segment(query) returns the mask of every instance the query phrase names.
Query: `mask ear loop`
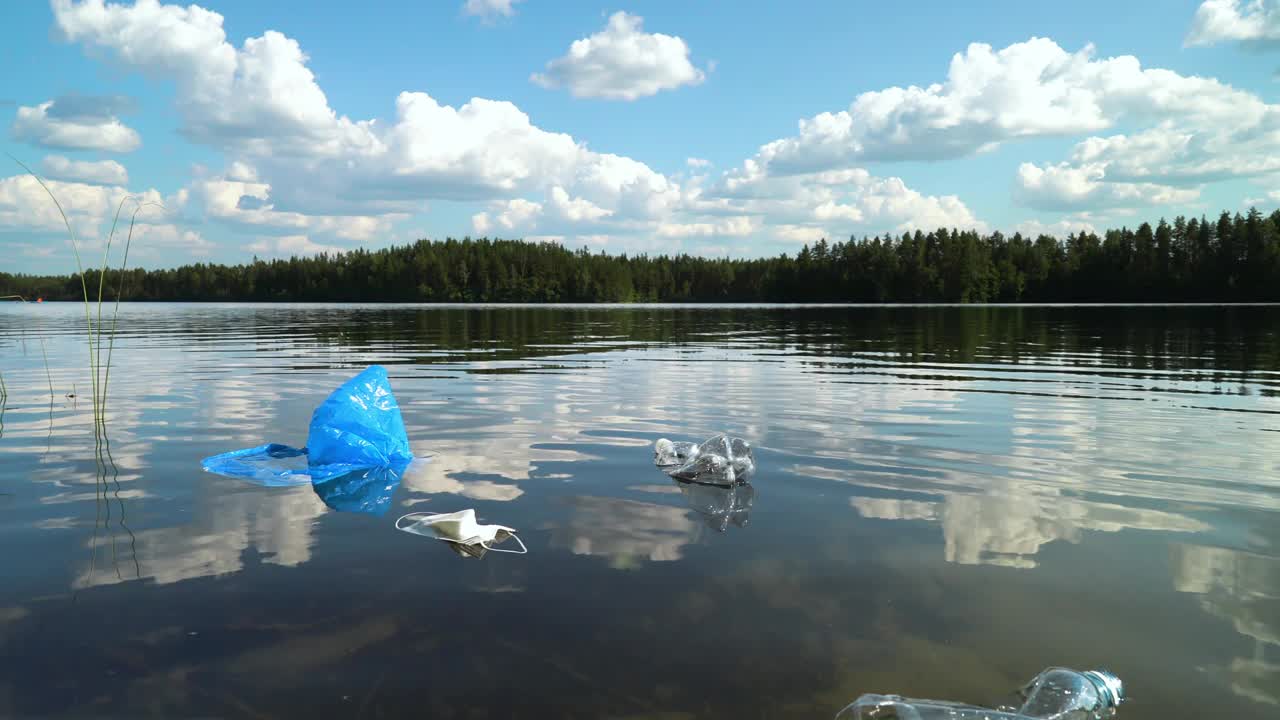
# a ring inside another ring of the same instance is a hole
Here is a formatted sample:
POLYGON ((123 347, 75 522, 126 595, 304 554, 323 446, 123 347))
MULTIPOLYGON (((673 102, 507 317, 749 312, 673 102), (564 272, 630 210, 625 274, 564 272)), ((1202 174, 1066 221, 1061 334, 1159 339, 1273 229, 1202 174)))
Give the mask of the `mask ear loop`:
POLYGON ((432 517, 442 515, 439 513, 416 512, 412 513, 406 514, 397 519, 395 523, 395 528, 398 530, 404 530, 400 523, 407 518, 426 517, 432 517))
MULTIPOLYGON (((528 551, 521 538, 514 532, 510 532, 509 537, 515 539, 520 546, 520 550, 501 549, 490 545, 482 541, 478 543, 488 551, 500 553, 519 554, 527 554, 528 551)), ((444 515, 440 513, 417 512, 406 514, 397 519, 395 523, 395 528, 399 530, 405 530, 401 525, 401 522, 407 518, 429 518, 444 515)), ((441 539, 448 543, 453 541, 441 539)))
POLYGON ((522 554, 528 554, 527 548, 518 535, 510 532, 509 537, 515 539, 520 546, 520 550, 501 549, 487 544, 482 541, 480 544, 488 551, 499 553, 522 554))

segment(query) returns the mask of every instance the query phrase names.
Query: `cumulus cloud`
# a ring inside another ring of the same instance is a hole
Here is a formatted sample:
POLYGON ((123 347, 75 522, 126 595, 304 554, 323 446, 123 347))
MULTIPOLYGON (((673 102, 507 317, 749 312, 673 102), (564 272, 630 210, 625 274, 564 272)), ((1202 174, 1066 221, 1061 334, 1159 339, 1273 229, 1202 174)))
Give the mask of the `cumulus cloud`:
POLYGON ((272 186, 268 183, 255 181, 257 171, 243 163, 236 163, 223 175, 195 180, 188 188, 190 209, 192 213, 244 228, 267 228, 285 231, 308 231, 354 241, 369 241, 388 231, 392 221, 400 218, 394 214, 379 216, 353 215, 320 215, 278 210, 272 198, 272 186))
POLYGON ((661 237, 745 237, 759 232, 762 224, 760 218, 747 216, 734 216, 708 222, 676 223, 664 223, 658 226, 656 232, 661 237))
POLYGON ((1107 182, 1107 165, 1098 163, 1078 165, 1062 164, 1042 167, 1031 163, 1023 163, 1018 169, 1015 190, 1016 197, 1026 206, 1046 210, 1073 210, 1161 205, 1193 202, 1200 196, 1197 188, 1181 188, 1151 183, 1107 182))
MULTIPOLYGON (((141 204, 136 216, 131 255, 146 256, 160 250, 197 257, 209 254, 214 245, 195 230, 176 224, 187 198, 183 190, 166 197, 156 190, 131 191, 123 185, 101 184, 54 179, 45 181, 61 205, 75 234, 81 250, 102 248, 117 210, 124 202, 124 217, 130 217, 137 206, 130 198, 141 204)), ((28 174, 0 178, 0 232, 51 233, 58 240, 39 248, 39 255, 48 256, 65 243, 66 228, 57 208, 36 179, 28 174)))
MULTIPOLYGON (((1161 68, 1145 68, 1132 56, 1097 58, 1091 45, 1071 53, 1046 38, 1034 38, 997 50, 986 44, 973 44, 953 57, 945 81, 924 87, 892 88, 860 93, 846 110, 825 113, 800 121, 798 134, 764 144, 753 157, 728 176, 723 188, 731 195, 737 186, 757 178, 812 177, 817 173, 845 170, 870 161, 942 160, 975 154, 1021 138, 1090 135, 1075 146, 1065 163, 1022 166, 1015 180, 1015 198, 1026 205, 1043 209, 1126 208, 1186 202, 1197 199, 1199 184, 1280 172, 1280 107, 1214 79, 1183 75, 1161 68), (1129 134, 1101 134, 1123 123, 1139 129, 1129 134)), ((837 203, 820 211, 852 220, 858 217, 856 209, 837 203)))
MULTIPOLYGON (((297 41, 272 30, 234 44, 227 36, 222 16, 194 5, 183 7, 145 0, 126 6, 95 0, 52 0, 56 27, 65 39, 118 66, 173 84, 182 134, 227 156, 225 171, 198 176, 185 191, 183 212, 260 236, 296 238, 280 253, 304 247, 298 237, 321 248, 389 236, 394 223, 437 199, 480 204, 471 220, 475 232, 643 247, 734 247, 763 240, 792 241, 914 229, 987 227, 957 196, 922 194, 901 177, 867 172, 868 163, 963 157, 1024 138, 1055 136, 1079 139, 1066 157, 1024 164, 1014 179, 1014 197, 1026 206, 1075 212, 1108 208, 1114 216, 1144 206, 1194 202, 1204 184, 1228 178, 1267 177, 1280 172, 1280 116, 1275 105, 1218 81, 1143 66, 1132 56, 1098 58, 1090 46, 1072 52, 1040 37, 999 49, 976 43, 955 55, 939 83, 862 92, 844 109, 803 119, 795 135, 767 142, 737 167, 714 173, 706 161, 690 157, 680 172, 666 175, 635 159, 598 151, 577 138, 538 126, 511 102, 479 98, 448 106, 425 92, 401 91, 389 105, 386 119, 349 118, 331 107, 297 41)), ((534 80, 585 97, 632 99, 703 81, 707 71, 694 66, 684 39, 645 32, 640 17, 616 12, 601 31, 577 41, 534 80)), ((102 125, 129 111, 128 99, 71 97, 24 109, 30 124, 102 125)), ((1203 5, 1232 9, 1243 22, 1272 16, 1273 3, 1217 3, 1203 5)), ((485 17, 509 16, 515 2, 469 0, 462 10, 485 17)))
MULTIPOLYGON (((753 160, 715 180, 701 176, 677 181, 632 158, 593 150, 572 136, 543 129, 512 103, 476 97, 458 106, 445 105, 423 92, 400 92, 390 121, 351 119, 332 110, 297 42, 276 31, 247 39, 238 48, 227 39, 221 15, 195 6, 180 7, 143 0, 131 6, 105 4, 102 0, 53 0, 56 25, 66 39, 125 68, 173 83, 184 135, 225 153, 230 161, 222 174, 200 176, 186 189, 183 212, 264 236, 304 237, 318 248, 322 239, 362 241, 388 234, 393 223, 436 199, 484 203, 471 222, 477 233, 561 238, 575 242, 679 245, 684 238, 701 244, 818 231, 840 234, 911 227, 982 226, 958 198, 921 195, 898 178, 877 178, 858 168, 778 176, 772 164, 753 160), (797 228, 775 233, 773 225, 797 228)), ((702 79, 681 39, 642 32, 639 18, 617 13, 603 32, 575 44, 587 58, 611 70, 572 76, 601 93, 644 94, 702 79)), ((305 251, 296 238, 289 247, 269 246, 272 251, 305 251)))
MULTIPOLYGON (((55 180, 46 180, 47 187, 58 199, 75 229, 86 237, 92 237, 109 217, 113 216, 121 201, 130 196, 137 197, 141 202, 164 203, 159 191, 149 190, 139 193, 132 193, 124 187, 99 185, 55 180)), ((36 179, 28 174, 0 178, 0 226, 12 228, 62 232, 65 227, 57 208, 36 179)), ((159 208, 147 207, 137 215, 140 222, 156 222, 165 216, 159 208)))
POLYGON ((1075 165, 1105 165, 1111 179, 1119 181, 1146 181, 1176 184, 1193 184, 1236 178, 1260 176, 1280 171, 1280 106, 1265 106, 1256 113, 1243 112, 1234 118, 1206 124, 1191 119, 1175 117, 1156 126, 1133 134, 1089 138, 1077 144, 1071 153, 1070 162, 1075 165))
POLYGON ((567 134, 546 131, 532 124, 528 116, 510 102, 476 98, 458 107, 443 105, 424 92, 401 92, 395 101, 395 119, 388 123, 350 119, 331 110, 296 41, 274 32, 245 40, 240 49, 227 42, 221 15, 193 6, 182 8, 145 0, 133 6, 106 5, 100 0, 55 0, 55 20, 66 37, 129 68, 175 81, 184 134, 229 153, 243 167, 254 167, 256 183, 270 186, 273 211, 308 214, 377 216, 420 210, 427 198, 482 201, 531 193, 553 193, 556 186, 617 213, 648 212, 674 185, 642 163, 618 156, 591 151, 567 134))
POLYGON ((1207 0, 1198 7, 1184 42, 1185 46, 1207 46, 1225 42, 1238 42, 1259 47, 1280 47, 1280 3, 1275 0, 1207 0))
POLYGON ((1035 38, 997 50, 977 42, 952 58, 946 81, 923 87, 894 88, 860 93, 846 110, 825 112, 800 122, 798 134, 763 145, 754 159, 775 174, 813 172, 868 161, 941 160, 970 155, 1019 138, 1077 135, 1105 130, 1124 118, 1159 118, 1170 112, 1196 117, 1206 123, 1230 118, 1241 109, 1256 111, 1261 104, 1255 97, 1211 79, 1183 76, 1163 69, 1144 69, 1132 55, 1096 60, 1092 45, 1071 54, 1049 39, 1035 38))
POLYGON ((177 250, 193 257, 204 257, 210 255, 214 248, 214 244, 208 240, 199 232, 171 224, 159 224, 153 225, 143 224, 135 227, 133 242, 130 249, 131 255, 135 254, 144 257, 157 254, 156 250, 177 250))
POLYGON ((800 174, 771 175, 767 167, 748 159, 741 167, 723 174, 719 181, 698 194, 693 206, 704 213, 762 218, 775 227, 771 235, 785 242, 809 242, 820 237, 845 237, 856 234, 947 228, 986 230, 987 226, 955 195, 929 196, 909 187, 900 177, 876 177, 861 167, 800 174))
POLYGON ((511 17, 514 13, 514 5, 523 0, 466 0, 461 8, 463 12, 468 15, 478 16, 487 21, 491 21, 499 17, 511 17))
POLYGON ((689 45, 680 37, 642 31, 643 18, 620 11, 611 16, 603 30, 573 42, 566 55, 548 62, 544 73, 531 74, 531 81, 549 89, 567 88, 574 97, 597 98, 629 101, 687 85, 697 85, 704 81, 706 73, 691 63, 689 45))
POLYGON ((136 112, 137 106, 134 99, 126 95, 115 94, 107 95, 83 95, 76 93, 70 93, 56 98, 48 111, 48 116, 59 120, 82 121, 102 121, 136 112))
MULTIPOLYGON (((1032 207, 1050 208, 1057 207, 1136 207, 1193 201, 1204 184, 1232 179, 1261 177, 1280 171, 1280 105, 1270 105, 1253 95, 1218 85, 1204 85, 1205 89, 1216 93, 1223 105, 1220 112, 1209 112, 1197 105, 1171 106, 1154 124, 1132 133, 1089 137, 1075 144, 1066 161, 1057 165, 1021 166, 1015 181, 1015 198, 1032 207)), ((1173 77, 1168 71, 1147 71, 1173 77)))
POLYGON ((246 249, 260 255, 285 257, 315 255, 323 253, 331 254, 341 252, 343 248, 335 246, 320 244, 313 242, 305 235, 289 235, 275 237, 265 236, 245 246, 246 249))
POLYGON ((1097 233, 1095 225, 1082 217, 1070 217, 1051 223, 1045 223, 1039 220, 1030 220, 1019 223, 1014 228, 1014 232, 1020 233, 1025 237, 1033 239, 1042 235, 1046 235, 1061 239, 1069 235, 1081 233, 1097 233))
POLYGON ((103 185, 116 185, 123 186, 128 184, 128 176, 126 168, 115 160, 91 161, 72 160, 60 155, 49 155, 43 159, 42 168, 46 176, 57 179, 103 185))
POLYGON ((76 150, 97 150, 121 153, 133 152, 141 145, 140 135, 113 114, 84 112, 89 109, 80 98, 69 101, 60 98, 31 106, 19 106, 10 134, 15 140, 49 148, 76 150), (65 104, 71 106, 67 111, 59 108, 65 104))

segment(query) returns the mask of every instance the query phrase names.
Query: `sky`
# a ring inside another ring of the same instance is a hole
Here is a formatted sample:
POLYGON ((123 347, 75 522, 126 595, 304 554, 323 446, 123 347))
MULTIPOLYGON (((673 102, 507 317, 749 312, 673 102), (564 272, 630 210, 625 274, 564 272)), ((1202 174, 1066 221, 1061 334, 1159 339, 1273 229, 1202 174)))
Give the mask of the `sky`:
MULTIPOLYGON (((0 149, 38 173, 64 209, 86 264, 99 262, 117 212, 137 218, 129 265, 166 268, 193 262, 237 262, 465 236, 523 238, 617 253, 679 253, 739 257, 795 253, 806 243, 943 227, 1060 236, 1168 217, 1280 208, 1280 0, 1082 0, 1072 3, 657 1, 605 4, 583 0, 205 1, 199 4, 54 0, 5 3, 0 16, 9 32, 0 52, 0 98, 0 149)), ((0 272, 67 273, 77 263, 61 214, 37 180, 6 156, 0 164, 0 272)))

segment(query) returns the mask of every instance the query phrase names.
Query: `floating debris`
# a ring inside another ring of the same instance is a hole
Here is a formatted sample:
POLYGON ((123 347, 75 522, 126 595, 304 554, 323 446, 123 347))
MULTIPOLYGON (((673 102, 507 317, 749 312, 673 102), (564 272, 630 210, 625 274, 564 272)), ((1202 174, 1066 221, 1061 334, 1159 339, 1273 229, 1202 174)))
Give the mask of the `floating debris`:
POLYGON ((665 438, 659 439, 654 446, 655 464, 671 477, 692 482, 720 485, 731 485, 738 482, 744 482, 754 473, 755 465, 751 447, 747 441, 719 434, 697 446, 689 442, 674 442, 665 438))
POLYGON ((377 365, 371 366, 336 389, 313 413, 306 446, 301 449, 275 442, 205 458, 201 464, 206 471, 250 481, 265 486, 286 486, 310 482, 326 505, 336 510, 382 514, 387 508, 401 475, 413 459, 402 417, 385 369, 377 365))
POLYGON ((431 537, 446 542, 461 555, 480 558, 488 551, 518 554, 527 554, 527 549, 514 528, 498 525, 484 525, 478 523, 474 509, 465 509, 451 513, 409 513, 397 519, 395 526, 399 530, 426 537, 431 537), (520 550, 507 550, 493 547, 513 537, 520 546, 520 550), (401 525, 407 519, 413 519, 410 523, 401 525))
POLYGON ((1074 718, 1100 720, 1113 717, 1117 708, 1125 699, 1124 685, 1118 677, 1106 671, 1096 670, 1082 672, 1060 667, 1051 667, 1041 672, 1019 691, 1023 701, 1020 707, 994 709, 945 701, 911 698, 896 695, 864 694, 837 714, 836 720, 855 720, 941 718, 952 720, 1025 720, 1074 718))

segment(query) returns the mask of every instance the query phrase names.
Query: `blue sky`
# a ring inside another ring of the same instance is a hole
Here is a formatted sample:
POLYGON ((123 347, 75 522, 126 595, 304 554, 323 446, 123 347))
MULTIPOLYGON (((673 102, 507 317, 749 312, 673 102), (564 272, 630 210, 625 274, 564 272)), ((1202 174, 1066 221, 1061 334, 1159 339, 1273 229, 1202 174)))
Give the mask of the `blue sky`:
MULTIPOLYGON (((0 83, 0 147, 49 177, 85 248, 100 249, 121 198, 143 198, 135 262, 154 268, 204 260, 227 262, 464 235, 532 238, 613 251, 753 255, 794 252, 806 241, 946 226, 1064 234, 1177 214, 1280 207, 1280 3, 1275 0, 1037 3, 548 2, 541 0, 334 3, 205 1, 200 6, 57 0, 7 4, 0 65, 22 69, 0 83)), ((56 210, 15 164, 0 175, 0 247, 5 271, 66 272, 74 263, 56 210)))

